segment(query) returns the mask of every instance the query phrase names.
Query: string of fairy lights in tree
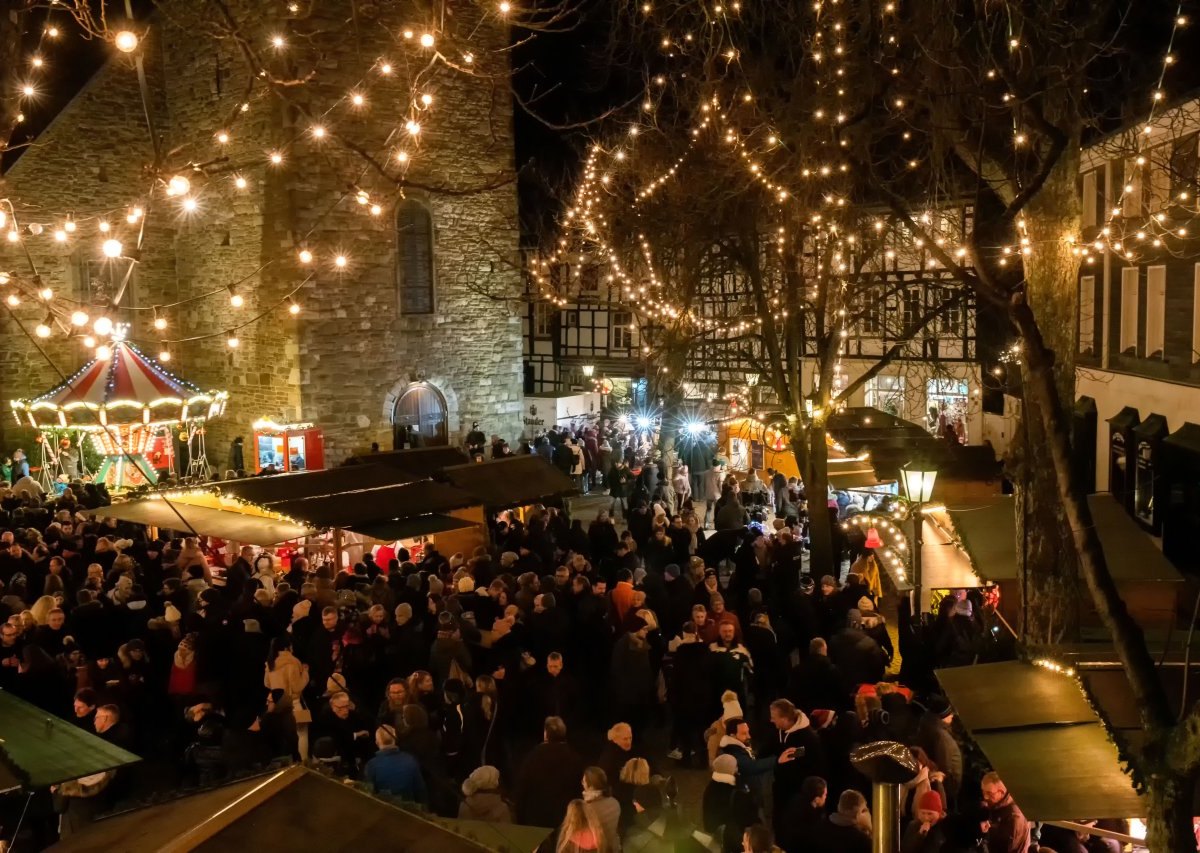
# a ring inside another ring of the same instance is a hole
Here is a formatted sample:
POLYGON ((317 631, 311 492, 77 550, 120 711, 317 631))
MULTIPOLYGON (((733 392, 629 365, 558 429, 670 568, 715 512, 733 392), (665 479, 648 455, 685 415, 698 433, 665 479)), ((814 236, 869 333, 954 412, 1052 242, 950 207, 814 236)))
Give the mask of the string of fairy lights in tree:
MULTIPOLYGON (((255 104, 313 80, 280 80, 271 69, 306 44, 301 36, 294 48, 287 22, 301 17, 300 3, 288 3, 284 22, 260 45, 230 17, 225 26, 249 66, 247 91, 228 114, 212 117, 207 143, 196 145, 197 155, 176 162, 168 155, 156 161, 143 187, 130 191, 128 204, 89 210, 84 207, 51 212, 43 204, 15 198, 0 200, 0 246, 7 244, 24 256, 28 272, 14 268, 0 273, 7 306, 37 305, 43 319, 35 326, 36 337, 46 339, 60 333, 74 337, 93 350, 105 344, 118 324, 109 314, 116 309, 152 312, 151 326, 163 345, 222 337, 234 349, 239 339, 230 332, 273 314, 268 309, 249 321, 237 315, 247 304, 246 279, 218 286, 183 300, 146 307, 121 306, 118 299, 94 317, 94 307, 55 291, 38 269, 31 249, 61 248, 62 253, 94 250, 101 263, 124 266, 120 294, 131 284, 132 270, 140 261, 148 218, 201 219, 209 206, 205 193, 246 193, 255 181, 249 174, 264 173, 329 149, 356 153, 363 160, 349 186, 314 224, 297 236, 293 273, 303 281, 272 307, 295 317, 302 311, 297 292, 315 281, 317 269, 338 276, 349 273, 352 259, 341 249, 319 245, 314 236, 322 220, 343 202, 375 219, 393 202, 403 198, 407 187, 423 185, 408 178, 409 171, 422 157, 422 142, 437 105, 438 72, 485 78, 490 74, 472 42, 481 25, 499 21, 531 30, 551 29, 568 14, 568 6, 521 10, 502 0, 471 21, 462 20, 461 34, 452 30, 445 15, 392 34, 398 58, 377 57, 357 81, 317 109, 287 101, 304 118, 289 138, 272 143, 240 135, 255 104), (172 309, 223 296, 232 315, 217 333, 166 339, 172 309), (354 127, 375 103, 405 104, 399 122, 388 130, 377 150, 365 148, 352 137, 354 127), (362 182, 367 174, 390 185, 383 193, 362 182)), ((73 25, 86 37, 104 40, 129 70, 139 60, 152 24, 129 21, 112 24, 83 0, 65 0, 50 11, 37 46, 27 58, 28 74, 19 84, 23 121, 45 94, 40 72, 46 68, 45 45, 63 40, 73 25)))

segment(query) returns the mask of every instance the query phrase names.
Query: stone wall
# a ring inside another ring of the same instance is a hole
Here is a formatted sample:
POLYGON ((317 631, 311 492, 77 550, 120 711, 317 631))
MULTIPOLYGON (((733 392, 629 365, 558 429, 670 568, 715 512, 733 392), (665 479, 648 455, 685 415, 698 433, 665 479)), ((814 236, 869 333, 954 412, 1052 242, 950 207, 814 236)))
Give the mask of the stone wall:
MULTIPOLYGON (((495 179, 513 171, 512 120, 505 65, 487 68, 482 48, 502 46, 508 35, 492 20, 477 28, 479 10, 465 3, 447 23, 439 49, 461 66, 464 51, 480 57, 473 76, 462 75, 400 43, 398 34, 428 13, 404 3, 359 4, 355 19, 348 0, 318 4, 311 17, 267 21, 255 0, 229 3, 244 35, 263 46, 276 32, 307 48, 302 57, 267 56, 276 75, 307 74, 306 60, 319 56, 314 76, 292 109, 258 85, 245 113, 239 109, 251 69, 234 44, 205 36, 198 4, 176 0, 157 17, 143 45, 154 114, 171 163, 207 165, 188 173, 200 211, 185 217, 150 176, 154 160, 131 60, 120 55, 102 69, 6 176, 11 196, 61 216, 74 210, 80 232, 65 249, 47 234, 27 241, 41 271, 57 292, 75 286, 74 262, 100 256, 95 221, 85 223, 84 212, 112 213, 126 245, 136 240, 122 212, 136 202, 150 210, 132 297, 121 315, 133 323, 131 335, 150 354, 169 348, 172 368, 198 384, 230 391, 228 415, 209 430, 209 459, 223 468, 228 441, 260 417, 313 420, 326 432, 329 465, 374 441, 390 446, 392 402, 403 385, 420 378, 437 386, 450 405, 450 438, 457 441, 476 419, 485 430, 514 438, 519 432, 522 339, 513 300, 518 297, 516 184, 495 179), (435 230, 436 314, 404 318, 398 310, 393 204, 406 193, 423 199, 432 209, 435 230), (389 182, 360 157, 308 134, 313 115, 384 163, 393 154, 411 108, 406 98, 413 75, 421 75, 421 91, 433 94, 406 178, 421 188, 389 182), (360 85, 370 99, 366 111, 331 104, 360 85), (394 62, 395 74, 386 81, 372 80, 380 56, 394 62), (293 317, 281 302, 311 275, 296 297, 303 310, 293 317), (384 209, 376 218, 354 198, 361 189, 384 209), (170 323, 164 332, 152 329, 153 307, 175 304, 158 312, 170 323), (311 247, 318 261, 304 268, 296 258, 302 244, 311 247), (281 166, 261 165, 265 150, 285 151, 281 166), (246 305, 233 310, 226 287, 235 284, 246 305), (235 332, 240 346, 229 349, 224 332, 263 315, 235 332), (350 259, 344 271, 331 264, 338 251, 350 259), (223 128, 232 138, 225 146, 215 140, 223 128)), ((48 388, 58 377, 6 320, 0 326, 0 354, 5 400, 48 388)), ((47 349, 68 374, 89 355, 57 333, 47 349)), ((21 256, 0 240, 0 268, 17 271, 21 256)), ((42 318, 35 305, 17 309, 30 328, 42 318)), ((5 446, 18 441, 6 419, 5 446)))

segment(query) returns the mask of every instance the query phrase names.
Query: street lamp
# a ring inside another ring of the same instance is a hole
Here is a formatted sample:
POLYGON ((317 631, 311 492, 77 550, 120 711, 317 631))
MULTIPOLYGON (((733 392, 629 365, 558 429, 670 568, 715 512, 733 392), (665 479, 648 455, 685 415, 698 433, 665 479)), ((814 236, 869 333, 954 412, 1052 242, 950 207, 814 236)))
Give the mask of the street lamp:
POLYGON ((584 376, 589 379, 593 377, 595 369, 595 366, 591 364, 584 364, 581 369, 584 376))
POLYGON ((923 517, 922 505, 930 500, 937 474, 936 469, 911 462, 901 468, 901 477, 906 496, 914 508, 913 517, 914 534, 913 541, 913 583, 918 613, 928 612, 928 598, 922 594, 923 517))

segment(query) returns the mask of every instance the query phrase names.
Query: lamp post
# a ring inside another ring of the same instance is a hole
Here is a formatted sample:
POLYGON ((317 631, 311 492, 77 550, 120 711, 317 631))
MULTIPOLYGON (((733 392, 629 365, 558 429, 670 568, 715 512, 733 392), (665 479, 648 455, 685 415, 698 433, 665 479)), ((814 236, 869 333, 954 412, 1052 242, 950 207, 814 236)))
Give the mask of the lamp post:
POLYGON ((584 377, 589 379, 593 377, 595 368, 594 364, 584 364, 581 369, 584 377))
POLYGON ((901 477, 908 500, 914 506, 913 521, 914 528, 913 545, 913 583, 917 614, 927 612, 928 608, 928 601, 922 590, 923 577, 922 568, 923 534, 923 504, 930 501, 937 474, 936 469, 911 462, 901 468, 901 477))
POLYGON ((758 372, 748 371, 745 375, 746 384, 749 391, 749 398, 750 408, 753 412, 757 407, 757 394, 756 389, 759 383, 761 377, 758 372))

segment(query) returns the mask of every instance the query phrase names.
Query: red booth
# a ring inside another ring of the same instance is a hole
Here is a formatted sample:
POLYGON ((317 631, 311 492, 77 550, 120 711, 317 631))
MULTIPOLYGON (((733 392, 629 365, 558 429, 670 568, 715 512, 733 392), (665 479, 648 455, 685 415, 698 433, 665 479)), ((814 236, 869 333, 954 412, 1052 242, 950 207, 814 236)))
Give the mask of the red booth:
POLYGON ((253 447, 255 472, 260 473, 269 466, 280 472, 289 472, 324 469, 324 445, 323 432, 311 423, 279 424, 266 418, 253 423, 253 447))

